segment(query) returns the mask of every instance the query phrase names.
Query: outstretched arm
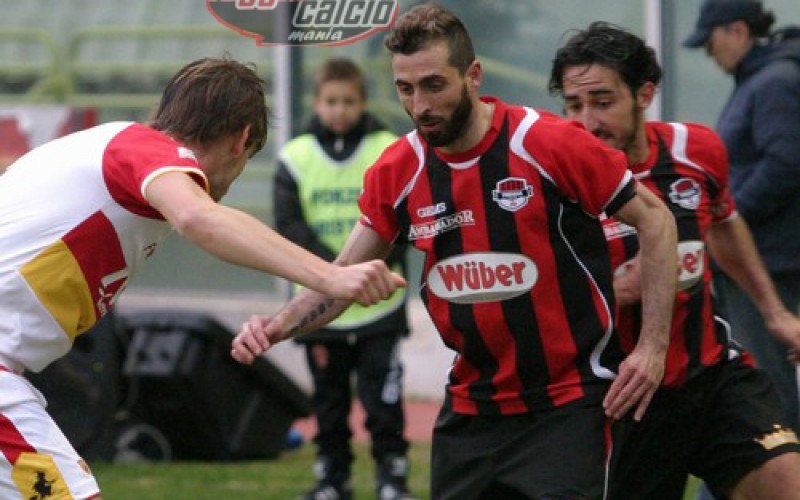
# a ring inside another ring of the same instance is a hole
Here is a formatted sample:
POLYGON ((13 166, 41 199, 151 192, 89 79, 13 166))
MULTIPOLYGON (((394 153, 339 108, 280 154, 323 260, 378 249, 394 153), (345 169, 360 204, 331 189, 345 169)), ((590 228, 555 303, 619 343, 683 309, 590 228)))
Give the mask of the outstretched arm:
POLYGON ((396 288, 405 284, 403 278, 389 271, 382 259, 346 267, 330 264, 283 238, 267 226, 248 214, 216 203, 186 175, 178 172, 170 172, 159 176, 150 183, 145 194, 150 204, 161 213, 183 237, 210 253, 227 262, 273 274, 301 284, 306 287, 320 291, 332 297, 356 301, 364 305, 370 305, 390 296, 396 288))
MULTIPOLYGON (((275 344, 282 341, 320 328, 336 318, 353 302, 349 300, 335 300, 324 294, 311 290, 305 290, 279 311, 275 317, 261 316, 254 316, 244 323, 240 332, 233 341, 232 356, 241 363, 250 364, 258 356, 275 344)), ((375 231, 358 223, 351 234, 335 263, 341 265, 350 265, 370 259, 385 258, 391 249, 390 245, 383 241, 375 231)))
POLYGON ((800 353, 800 320, 785 307, 761 258, 748 227, 742 217, 736 216, 712 225, 708 232, 707 241, 711 255, 723 271, 737 283, 757 307, 773 335, 790 348, 795 354, 800 353))
POLYGON ((609 416, 619 419, 632 407, 636 406, 634 418, 640 421, 663 377, 677 278, 677 231, 673 216, 660 200, 644 186, 637 184, 637 194, 613 216, 637 229, 640 246, 640 264, 642 295, 642 331, 636 346, 631 354, 621 363, 618 374, 605 398, 604 405, 609 416))

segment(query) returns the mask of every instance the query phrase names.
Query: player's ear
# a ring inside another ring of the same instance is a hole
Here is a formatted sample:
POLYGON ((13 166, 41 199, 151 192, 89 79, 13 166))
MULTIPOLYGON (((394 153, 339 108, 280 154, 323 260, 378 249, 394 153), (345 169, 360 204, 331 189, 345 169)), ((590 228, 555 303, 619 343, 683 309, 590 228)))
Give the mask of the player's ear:
POLYGON ((478 59, 475 59, 466 70, 465 77, 468 83, 470 88, 475 90, 479 89, 482 82, 482 67, 478 59))
POLYGON ((251 126, 252 125, 248 124, 239 132, 234 134, 234 140, 232 144, 232 154, 237 157, 247 154, 247 148, 246 144, 250 134, 251 126))
POLYGON ((638 107, 643 110, 648 108, 652 102, 655 96, 657 90, 657 86, 652 82, 644 82, 639 88, 636 93, 636 99, 638 107))

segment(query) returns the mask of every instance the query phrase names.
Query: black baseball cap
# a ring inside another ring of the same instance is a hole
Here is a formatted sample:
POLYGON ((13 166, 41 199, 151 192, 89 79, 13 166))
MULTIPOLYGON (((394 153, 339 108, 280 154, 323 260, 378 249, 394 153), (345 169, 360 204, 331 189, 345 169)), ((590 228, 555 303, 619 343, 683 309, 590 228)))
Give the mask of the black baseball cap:
POLYGON ((713 28, 739 20, 757 20, 763 15, 763 7, 761 2, 756 0, 705 0, 701 7, 699 17, 694 31, 683 43, 684 47, 695 48, 704 46, 708 40, 713 28))

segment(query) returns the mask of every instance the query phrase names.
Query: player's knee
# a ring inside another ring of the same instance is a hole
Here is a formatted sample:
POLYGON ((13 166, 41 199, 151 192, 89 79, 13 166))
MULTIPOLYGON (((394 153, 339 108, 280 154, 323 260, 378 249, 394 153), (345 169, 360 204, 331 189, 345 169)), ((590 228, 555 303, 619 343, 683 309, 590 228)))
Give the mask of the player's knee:
POLYGON ((793 452, 780 455, 771 459, 758 468, 750 472, 739 481, 730 494, 730 498, 734 500, 760 500, 765 498, 787 500, 800 500, 800 453, 793 452))

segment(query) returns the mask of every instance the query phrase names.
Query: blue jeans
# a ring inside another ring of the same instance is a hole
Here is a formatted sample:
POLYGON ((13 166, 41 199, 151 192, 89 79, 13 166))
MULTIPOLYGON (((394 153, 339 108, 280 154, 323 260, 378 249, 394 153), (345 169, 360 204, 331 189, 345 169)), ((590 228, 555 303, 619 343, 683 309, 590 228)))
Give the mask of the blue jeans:
MULTIPOLYGON (((787 360, 787 348, 771 335, 760 313, 742 290, 727 276, 719 273, 715 275, 714 284, 726 318, 730 321, 734 339, 753 355, 758 365, 769 373, 777 388, 789 420, 796 429, 800 428, 800 419, 797 376, 796 367, 787 360)), ((786 306, 792 312, 797 314, 800 307, 800 276, 787 276, 773 275, 772 277, 779 295, 786 306)))

